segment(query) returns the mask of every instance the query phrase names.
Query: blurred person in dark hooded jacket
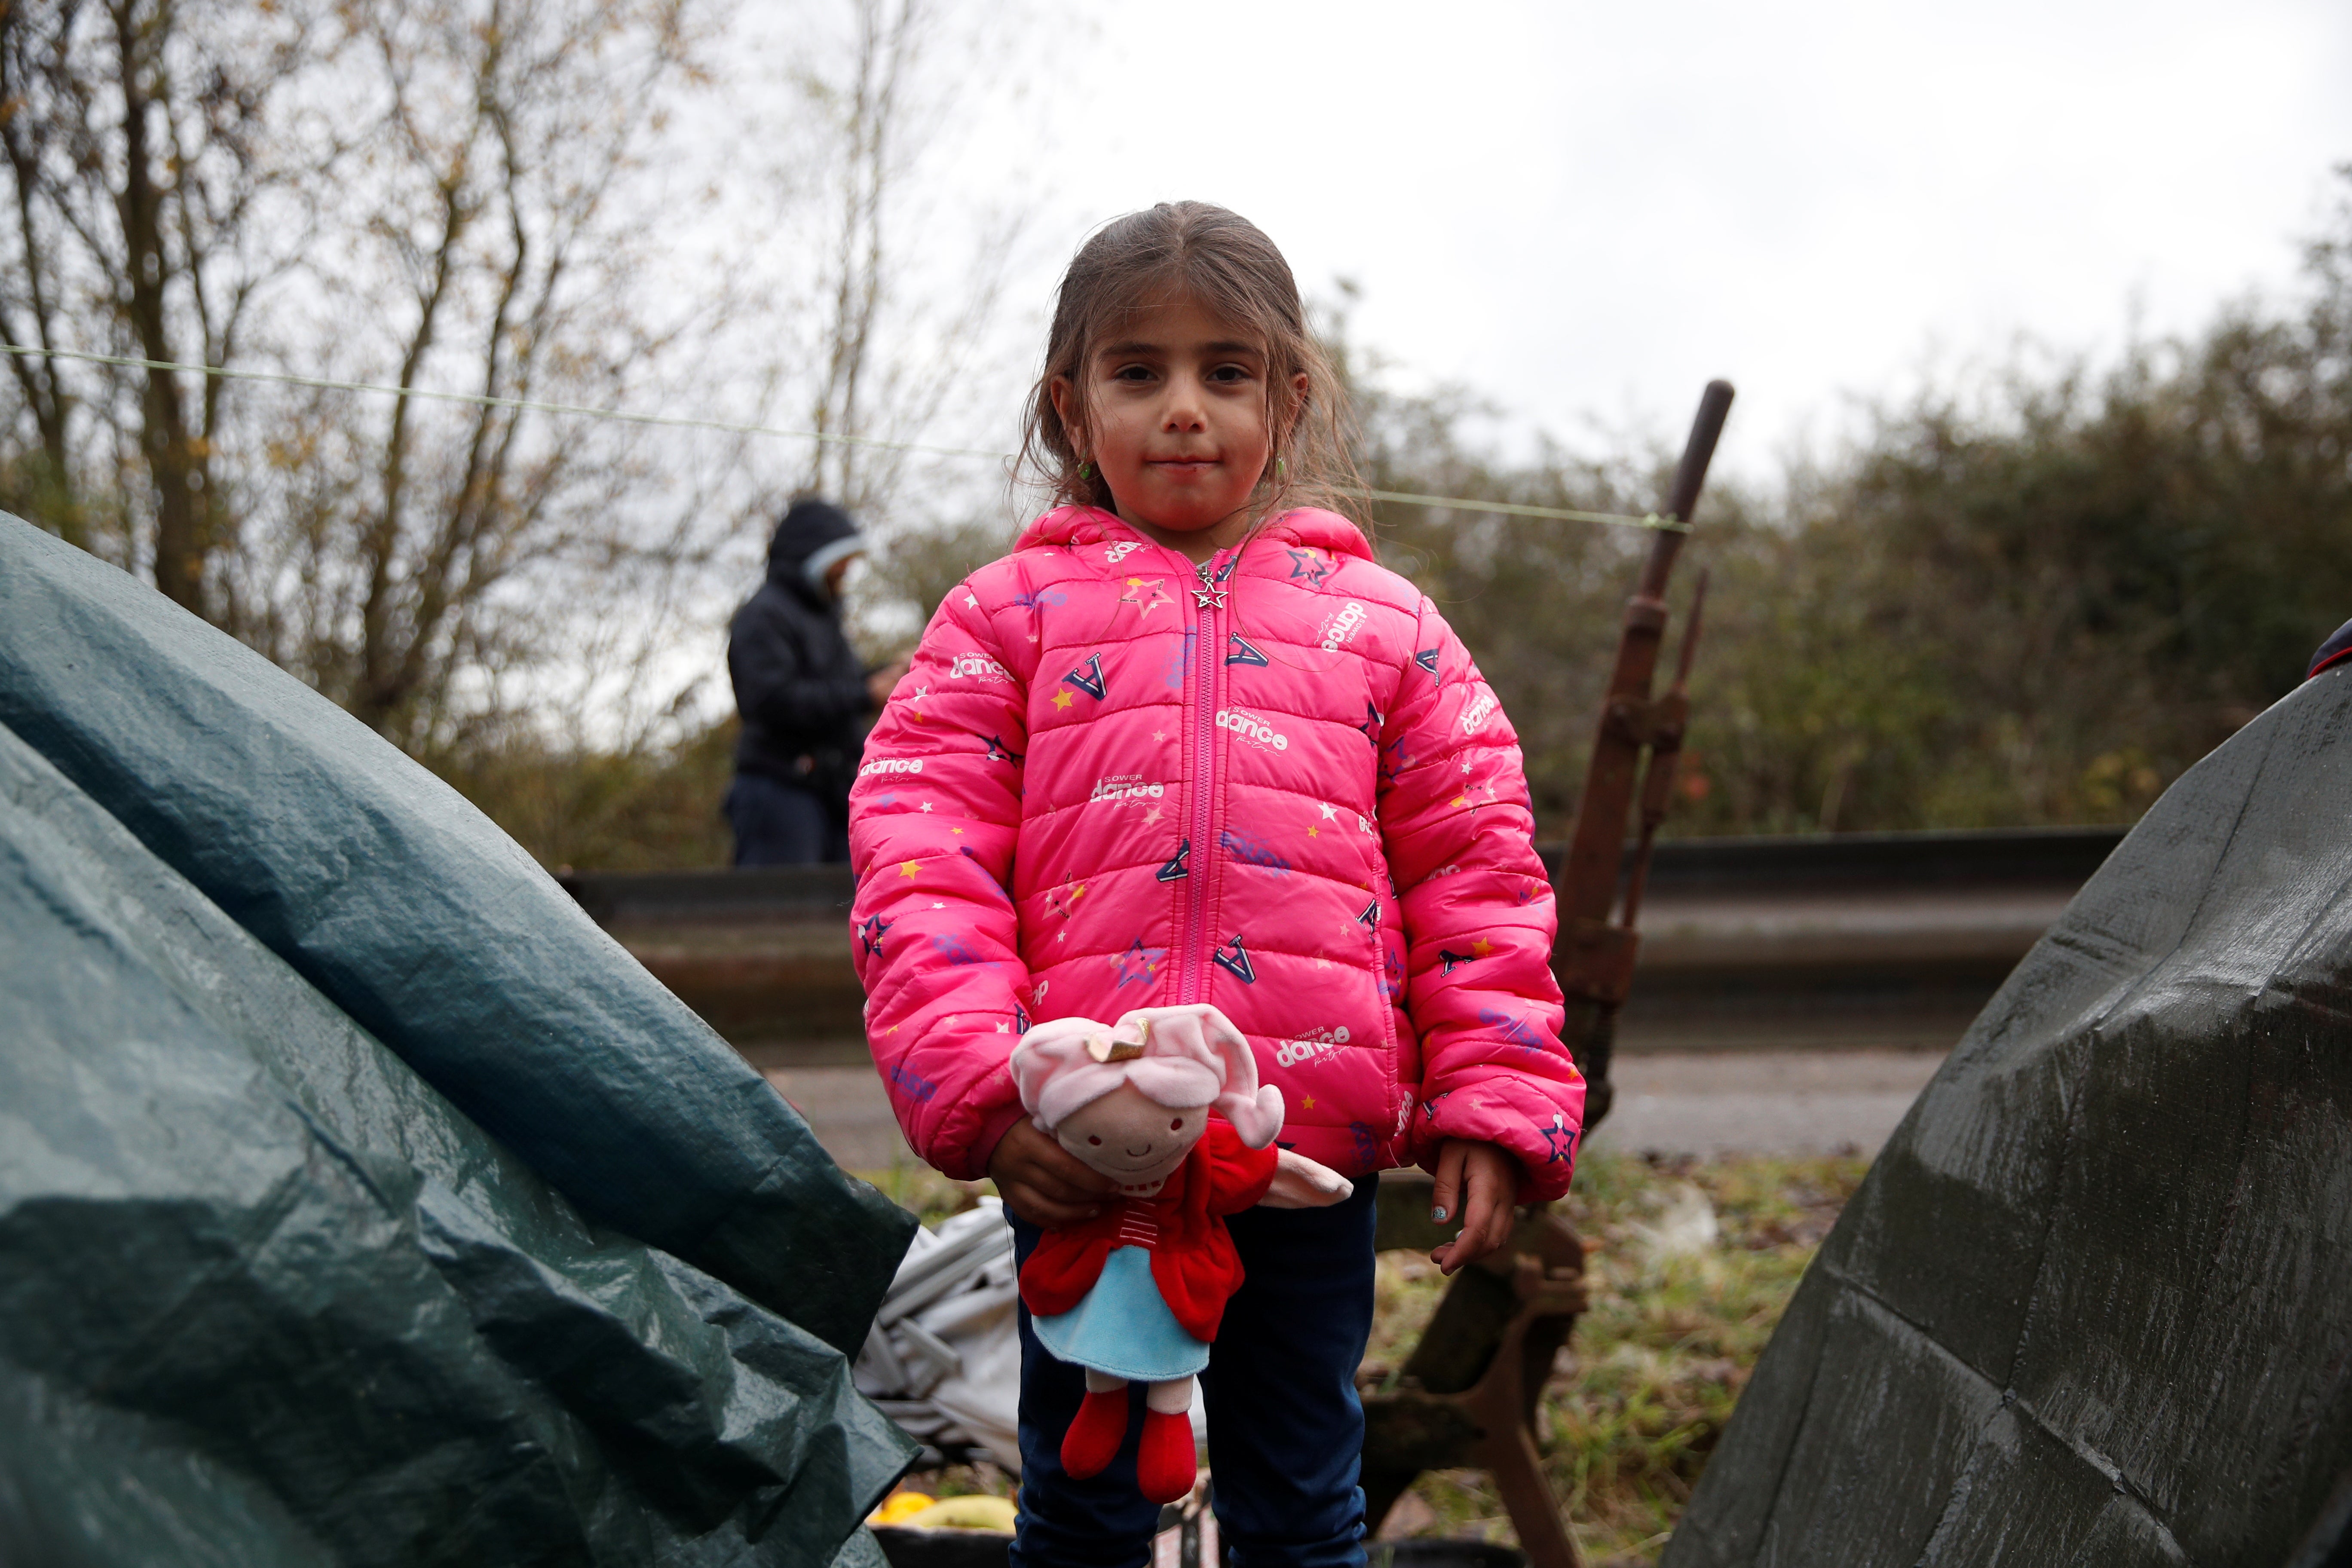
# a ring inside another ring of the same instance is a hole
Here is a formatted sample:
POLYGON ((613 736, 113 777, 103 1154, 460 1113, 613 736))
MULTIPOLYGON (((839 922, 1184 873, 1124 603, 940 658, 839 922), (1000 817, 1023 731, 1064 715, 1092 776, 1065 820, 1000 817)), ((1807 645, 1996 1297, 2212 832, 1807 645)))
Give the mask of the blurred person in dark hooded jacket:
POLYGON ((736 775, 724 806, 736 837, 735 865, 754 866, 847 862, 847 798, 861 752, 864 717, 878 708, 907 668, 905 659, 869 671, 848 643, 841 619, 842 584, 852 563, 865 552, 866 542, 847 512, 813 498, 796 501, 786 510, 772 542, 765 583, 732 617, 727 662, 742 723, 736 752, 736 775))

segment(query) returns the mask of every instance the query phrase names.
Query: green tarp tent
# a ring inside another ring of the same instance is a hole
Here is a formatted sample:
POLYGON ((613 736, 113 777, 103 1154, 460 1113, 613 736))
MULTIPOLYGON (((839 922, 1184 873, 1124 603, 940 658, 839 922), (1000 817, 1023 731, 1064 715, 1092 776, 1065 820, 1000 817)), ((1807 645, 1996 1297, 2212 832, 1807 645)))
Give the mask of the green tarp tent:
POLYGON ((2352 667, 2311 680, 2189 771, 2146 816, 1978 1019, 1882 1152, 1793 1297, 1664 1557, 1667 1568, 1837 1564, 1842 1568, 1949 1568, 2000 1563, 2106 1568, 2188 1563, 2265 1568, 2347 1562, 2341 1479, 2352 1464, 2352 667))
POLYGON ((462 799, 309 689, 120 572, 13 518, 0 517, 0 1558, 52 1564, 878 1562, 858 1522, 914 1449, 850 1387, 848 1369, 914 1220, 838 1170, 773 1089, 590 921, 533 862, 462 799))

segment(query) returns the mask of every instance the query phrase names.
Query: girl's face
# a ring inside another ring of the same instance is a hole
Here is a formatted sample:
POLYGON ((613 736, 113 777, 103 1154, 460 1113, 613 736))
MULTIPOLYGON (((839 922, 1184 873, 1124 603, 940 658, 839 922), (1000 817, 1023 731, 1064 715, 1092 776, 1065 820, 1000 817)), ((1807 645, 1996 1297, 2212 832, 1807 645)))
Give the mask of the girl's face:
MULTIPOLYGON (((1265 353, 1255 336, 1213 314, 1185 295, 1122 316, 1119 329, 1094 348, 1080 386, 1056 376, 1048 391, 1080 458, 1098 468, 1120 517, 1150 538, 1201 562, 1239 540, 1253 521, 1246 506, 1272 456, 1265 353)), ((1296 389, 1303 395, 1307 378, 1296 376, 1296 389)))

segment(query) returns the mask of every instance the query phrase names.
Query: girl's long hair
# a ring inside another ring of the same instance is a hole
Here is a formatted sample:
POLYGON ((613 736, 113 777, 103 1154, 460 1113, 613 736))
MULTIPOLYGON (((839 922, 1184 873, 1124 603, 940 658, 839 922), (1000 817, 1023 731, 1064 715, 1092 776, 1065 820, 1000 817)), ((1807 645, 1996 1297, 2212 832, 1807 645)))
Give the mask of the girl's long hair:
POLYGON ((1188 297, 1221 320, 1261 340, 1266 357, 1270 457, 1250 500, 1261 520, 1303 505, 1339 510, 1363 488, 1349 456, 1354 431, 1346 396, 1333 365, 1310 331, 1292 271, 1265 232, 1228 209, 1187 200, 1129 214, 1104 225, 1081 247, 1060 283, 1043 369, 1028 399, 1020 465, 1049 491, 1054 504, 1083 504, 1113 510, 1116 503, 1098 469, 1080 474, 1084 462, 1053 405, 1050 388, 1056 377, 1066 377, 1085 409, 1086 365, 1095 345, 1126 316, 1175 297, 1188 297), (1307 379, 1303 395, 1292 384, 1301 372, 1307 379))

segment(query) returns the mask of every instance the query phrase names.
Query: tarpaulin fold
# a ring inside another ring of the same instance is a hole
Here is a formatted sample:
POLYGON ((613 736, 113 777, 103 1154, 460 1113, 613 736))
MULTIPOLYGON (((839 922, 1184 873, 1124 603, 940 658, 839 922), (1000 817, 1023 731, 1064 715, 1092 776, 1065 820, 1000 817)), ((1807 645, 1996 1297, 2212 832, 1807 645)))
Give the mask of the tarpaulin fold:
POLYGON ((696 1265, 854 1356, 915 1224, 870 1187, 845 1177, 782 1099, 689 1010, 651 978, 492 822, 384 740, 265 658, 112 567, 20 521, 0 514, 0 718, 154 853, 589 1215, 696 1265))
POLYGON ((2149 812, 1990 1002, 1889 1141, 1791 1300, 1663 1559, 1668 1568, 1822 1563, 1957 1568, 1962 1564, 2280 1564, 2352 1462, 2352 668, 2314 679, 2189 772, 2149 812))
POLYGON ((914 1221, 834 1169, 794 1115, 461 802, 349 734, 343 719, 121 574, 9 520, 0 522, 0 1558, 47 1563, 863 1563, 873 1552, 858 1523, 914 1450, 855 1390, 834 1334, 857 1342, 914 1221), (373 1001, 430 1067, 474 1058, 462 1086, 525 1097, 522 1142, 494 1137, 313 978, 373 1001), (616 1212, 700 1250, 685 1260, 612 1217, 616 1212), (183 766, 137 727, 173 721, 183 766), (440 820, 478 859, 460 866, 435 840, 440 820), (225 898, 310 964, 307 973, 222 901, 225 898), (541 1159, 604 1205, 591 1218, 541 1159), (512 982, 544 1016, 489 993, 512 982), (567 1006, 554 994, 576 981, 592 1000, 567 1006), (693 1203, 661 1190, 690 1178, 693 1203))

